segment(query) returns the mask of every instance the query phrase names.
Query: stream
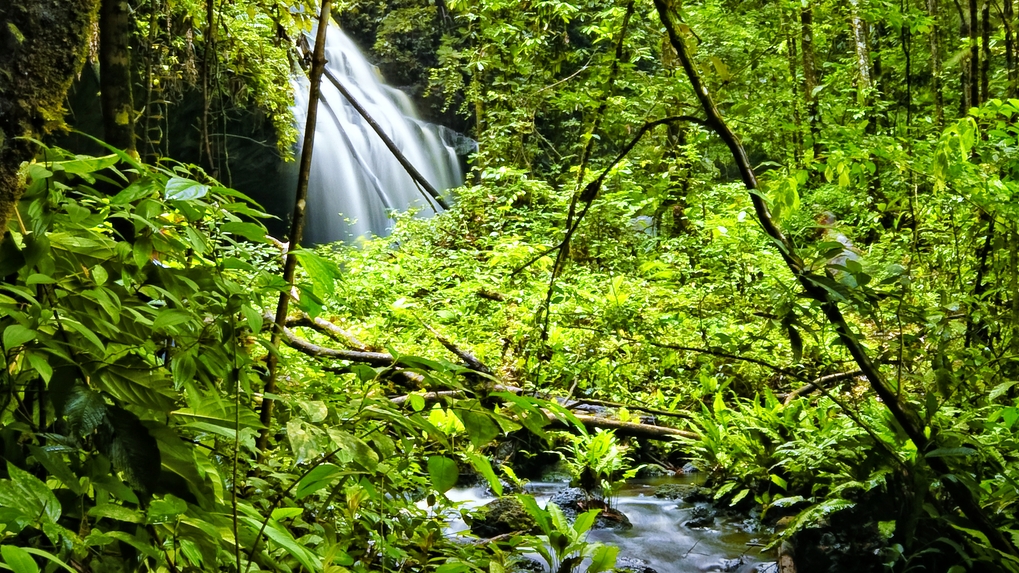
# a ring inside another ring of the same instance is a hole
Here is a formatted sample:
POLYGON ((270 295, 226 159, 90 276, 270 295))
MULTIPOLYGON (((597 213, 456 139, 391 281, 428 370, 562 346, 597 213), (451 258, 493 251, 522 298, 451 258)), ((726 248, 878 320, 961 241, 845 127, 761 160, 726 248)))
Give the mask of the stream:
MULTIPOLYGON (((754 520, 736 516, 730 517, 721 512, 712 517, 706 502, 692 503, 655 497, 655 487, 665 484, 697 484, 696 475, 677 478, 660 478, 631 481, 623 485, 613 501, 613 506, 627 516, 634 527, 628 530, 614 530, 598 529, 590 531, 588 539, 617 546, 620 558, 644 559, 656 573, 698 573, 719 572, 742 573, 771 573, 777 570, 772 559, 760 553, 760 548, 768 542, 770 536, 754 520)), ((469 488, 455 488, 446 495, 466 508, 480 507, 496 499, 483 486, 469 488)), ((547 482, 532 482, 525 487, 543 507, 552 494, 566 487, 565 483, 547 482)), ((450 524, 450 534, 464 531, 468 528, 462 520, 455 519, 450 524)))

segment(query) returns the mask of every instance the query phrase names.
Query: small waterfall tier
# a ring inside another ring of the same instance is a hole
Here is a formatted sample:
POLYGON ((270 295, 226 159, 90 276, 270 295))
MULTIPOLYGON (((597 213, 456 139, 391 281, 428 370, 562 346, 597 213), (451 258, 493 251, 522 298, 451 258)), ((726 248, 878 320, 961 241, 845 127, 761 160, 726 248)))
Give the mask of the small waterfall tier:
MULTIPOLYGON (((328 78, 323 75, 309 187, 304 242, 310 244, 355 240, 372 235, 386 236, 392 227, 390 212, 416 209, 418 216, 429 216, 441 210, 418 186, 371 126, 328 78)), ((334 24, 327 31, 326 66, 424 178, 436 189, 443 191, 462 184, 462 174, 455 146, 464 137, 444 127, 424 122, 417 118, 409 97, 399 90, 384 85, 377 71, 339 27, 334 24)), ((306 122, 309 93, 308 81, 305 77, 295 89, 295 117, 302 132, 306 122)))

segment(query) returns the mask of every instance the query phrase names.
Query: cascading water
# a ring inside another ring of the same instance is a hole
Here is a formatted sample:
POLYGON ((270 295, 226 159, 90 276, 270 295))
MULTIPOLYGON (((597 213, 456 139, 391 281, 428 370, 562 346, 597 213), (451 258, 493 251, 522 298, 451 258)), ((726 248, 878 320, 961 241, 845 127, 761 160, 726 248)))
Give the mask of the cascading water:
MULTIPOLYGON (((369 124, 331 82, 323 76, 309 186, 304 242, 311 244, 353 240, 371 235, 387 236, 391 226, 390 211, 416 209, 419 216, 428 216, 442 210, 417 185, 369 124)), ((377 123, 410 162, 433 187, 441 191, 461 185, 462 175, 454 144, 459 135, 446 128, 418 120, 408 95, 383 84, 376 70, 338 26, 332 24, 327 32, 326 67, 377 123)), ((305 77, 295 89, 294 117, 303 131, 308 105, 308 82, 305 77)))

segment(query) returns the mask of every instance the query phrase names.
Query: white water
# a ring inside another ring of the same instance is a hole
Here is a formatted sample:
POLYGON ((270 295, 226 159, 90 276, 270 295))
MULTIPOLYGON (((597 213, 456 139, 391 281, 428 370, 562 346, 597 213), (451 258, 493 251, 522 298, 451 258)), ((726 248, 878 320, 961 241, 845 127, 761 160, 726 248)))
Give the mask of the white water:
MULTIPOLYGON (((419 216, 429 216, 442 209, 428 200, 372 128, 329 80, 323 76, 316 128, 304 237, 305 244, 338 241, 351 241, 372 235, 387 236, 391 227, 390 211, 416 209, 419 216)), ((333 23, 326 34, 326 66, 395 143, 409 161, 436 189, 445 190, 460 185, 462 181, 458 158, 451 143, 458 135, 445 128, 418 120, 407 95, 383 84, 377 71, 360 52, 352 41, 333 23)), ((308 102, 308 82, 306 78, 295 89, 295 117, 302 132, 306 121, 308 102)))
MULTIPOLYGON (((646 483, 637 482, 624 485, 613 505, 630 519, 633 528, 625 531, 593 530, 588 533, 588 540, 619 546, 621 557, 639 558, 648 561, 651 567, 660 573, 763 573, 776 571, 777 567, 758 552, 760 542, 766 541, 765 536, 745 533, 735 523, 720 517, 709 528, 690 528, 684 524, 692 518, 693 504, 654 498, 654 487, 646 483)), ((483 487, 456 488, 447 492, 446 496, 468 510, 480 507, 494 499, 483 487)), ((528 490, 543 507, 553 492, 566 486, 562 483, 532 483, 528 484, 528 490)), ((468 527, 457 515, 449 523, 448 533, 468 536, 468 527)), ((654 480, 669 483, 675 480, 654 480)))

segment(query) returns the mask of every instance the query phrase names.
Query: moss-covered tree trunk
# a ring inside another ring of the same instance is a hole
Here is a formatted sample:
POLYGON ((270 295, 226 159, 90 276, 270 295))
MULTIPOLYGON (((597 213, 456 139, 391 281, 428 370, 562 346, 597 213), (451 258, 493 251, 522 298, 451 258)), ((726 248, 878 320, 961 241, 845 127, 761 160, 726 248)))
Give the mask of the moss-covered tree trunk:
POLYGON ((101 0, 100 19, 100 82, 104 135, 108 144, 127 150, 131 154, 135 155, 135 112, 133 104, 129 45, 131 34, 130 6, 128 0, 101 0))
POLYGON ((63 102, 74 75, 80 70, 84 57, 86 41, 91 32, 99 0, 2 0, 0 4, 0 234, 6 232, 7 222, 23 190, 23 180, 19 173, 19 164, 32 158, 36 150, 31 142, 20 138, 40 136, 52 128, 63 124, 63 102))

